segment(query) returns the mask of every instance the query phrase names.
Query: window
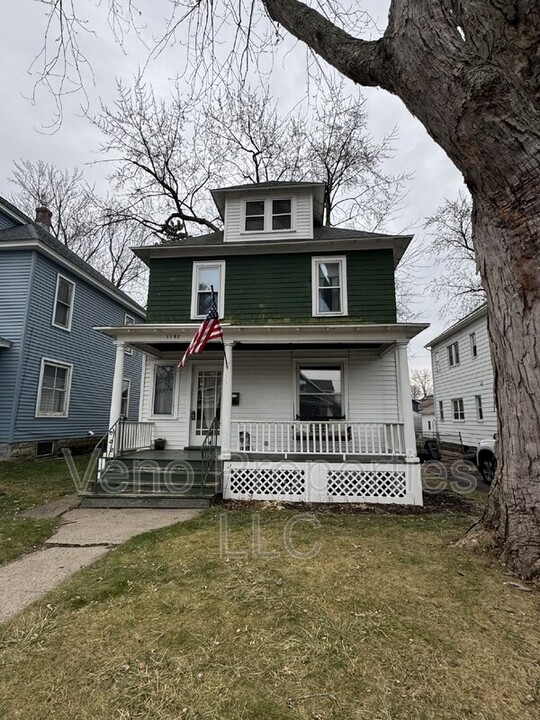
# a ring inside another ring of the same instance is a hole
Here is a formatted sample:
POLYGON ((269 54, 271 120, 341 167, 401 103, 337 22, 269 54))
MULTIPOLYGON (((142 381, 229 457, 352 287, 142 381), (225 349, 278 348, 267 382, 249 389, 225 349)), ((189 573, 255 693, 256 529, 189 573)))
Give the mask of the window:
POLYGON ((174 365, 155 365, 154 388, 153 415, 173 415, 173 403, 176 368, 174 365))
POLYGON ((130 386, 131 382, 129 379, 124 379, 123 381, 121 401, 121 406, 120 415, 123 417, 128 417, 129 415, 130 386))
POLYGON ((450 345, 449 345, 447 349, 448 353, 448 359, 450 367, 457 365, 460 361, 459 354, 459 347, 458 342, 456 342, 450 345))
POLYGON ((432 429, 432 421, 430 420, 429 419, 427 423, 428 427, 428 430, 431 431, 432 429))
POLYGON ((484 418, 483 415, 482 397, 480 395, 476 395, 475 398, 476 411, 477 415, 477 420, 482 422, 484 418))
POLYGON ((441 421, 444 421, 444 406, 443 401, 439 401, 439 416, 441 421))
POLYGON ((41 365, 36 411, 36 415, 40 417, 68 417, 69 396, 71 381, 72 367, 70 364, 66 364, 43 358, 41 365))
POLYGON ((312 263, 312 312, 314 316, 337 315, 347 315, 347 309, 346 257, 314 257, 312 263))
POLYGON ((454 420, 465 420, 465 415, 463 398, 452 399, 453 416, 454 420))
POLYGON ((193 289, 192 300, 191 317, 194 319, 204 318, 211 308, 212 296, 212 286, 216 297, 216 302, 220 318, 224 313, 224 287, 225 265, 224 261, 217 262, 197 262, 193 264, 193 268, 192 289, 193 289))
POLYGON ((281 199, 245 201, 245 221, 244 228, 246 232, 259 232, 289 230, 293 228, 293 214, 292 210, 293 202, 291 198, 279 198, 281 199))
POLYGON ((71 330, 75 284, 63 276, 58 275, 56 289, 52 324, 56 327, 69 331, 71 330))
POLYGON ((298 411, 298 419, 303 420, 310 420, 321 421, 343 418, 342 397, 342 369, 340 365, 336 366, 324 365, 301 365, 298 370, 298 390, 299 394, 298 411))
POLYGON ((471 354, 474 359, 478 356, 478 350, 476 340, 476 333, 474 332, 470 334, 471 354))
MULTIPOLYGON (((124 325, 134 325, 135 323, 135 319, 131 316, 127 314, 125 314, 124 321, 124 325)), ((125 347, 125 354, 130 356, 133 355, 133 348, 129 347, 125 347)))

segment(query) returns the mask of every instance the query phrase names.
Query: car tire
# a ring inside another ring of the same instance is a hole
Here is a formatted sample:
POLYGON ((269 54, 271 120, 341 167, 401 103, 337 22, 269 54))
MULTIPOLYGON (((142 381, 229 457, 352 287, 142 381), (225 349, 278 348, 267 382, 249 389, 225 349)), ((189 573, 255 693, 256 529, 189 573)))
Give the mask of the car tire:
POLYGON ((496 468, 496 460, 495 456, 490 453, 485 453, 480 457, 479 464, 479 470, 484 482, 490 486, 493 481, 494 477, 496 468))

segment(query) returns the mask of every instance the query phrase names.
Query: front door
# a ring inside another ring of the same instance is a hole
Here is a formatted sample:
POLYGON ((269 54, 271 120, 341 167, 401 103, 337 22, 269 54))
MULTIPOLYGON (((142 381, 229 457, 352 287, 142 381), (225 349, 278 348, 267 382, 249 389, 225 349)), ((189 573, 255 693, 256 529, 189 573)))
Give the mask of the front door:
POLYGON ((221 392, 222 373, 220 369, 209 367, 194 368, 193 375, 190 430, 190 446, 201 446, 214 419, 219 416, 221 392))

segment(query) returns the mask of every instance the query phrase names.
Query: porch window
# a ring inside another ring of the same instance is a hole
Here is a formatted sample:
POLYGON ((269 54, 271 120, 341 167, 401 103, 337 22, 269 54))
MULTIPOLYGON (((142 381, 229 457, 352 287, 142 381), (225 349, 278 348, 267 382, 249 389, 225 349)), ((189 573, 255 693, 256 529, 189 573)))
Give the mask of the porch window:
POLYGON ((192 286, 193 290, 191 315, 193 319, 201 319, 205 317, 211 308, 212 296, 212 286, 214 289, 219 315, 223 317, 224 307, 224 284, 225 264, 223 260, 218 262, 196 262, 193 266, 193 275, 192 286))
POLYGON ((36 416, 41 417, 68 417, 69 396, 71 381, 72 366, 43 358, 42 360, 38 390, 36 416))
POLYGON ((298 383, 299 397, 299 419, 305 421, 319 421, 343 419, 342 393, 342 366, 325 366, 303 365, 299 367, 298 383))
POLYGON ((326 257, 313 258, 312 274, 313 302, 312 312, 314 316, 338 315, 347 315, 346 264, 346 257, 340 257, 332 256, 326 257))
POLYGON ((173 415, 173 410, 174 384, 175 383, 176 367, 173 365, 155 365, 154 388, 153 415, 173 415))
POLYGON ((121 406, 120 415, 123 417, 128 417, 129 413, 130 386, 131 381, 128 379, 124 379, 123 381, 121 401, 121 406))
POLYGON ((453 419, 456 420, 465 420, 464 402, 462 398, 452 399, 453 419))
POLYGON ((63 276, 58 273, 55 298, 52 325, 67 331, 71 331, 71 326, 73 311, 73 305, 75 288, 75 284, 63 276))

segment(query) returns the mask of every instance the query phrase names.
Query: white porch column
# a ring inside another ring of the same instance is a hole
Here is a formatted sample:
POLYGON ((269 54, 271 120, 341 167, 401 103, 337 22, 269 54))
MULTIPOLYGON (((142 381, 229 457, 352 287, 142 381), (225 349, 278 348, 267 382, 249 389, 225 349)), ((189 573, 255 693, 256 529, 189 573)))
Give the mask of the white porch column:
POLYGON ((233 343, 224 341, 224 358, 222 378, 222 387, 220 411, 220 440, 221 450, 220 459, 228 461, 231 457, 231 431, 232 409, 232 385, 233 363, 233 343))
POLYGON ((124 340, 117 340, 113 343, 116 345, 116 356, 112 392, 110 414, 109 429, 120 419, 123 382, 124 370, 125 344, 124 340))
POLYGON ((408 358, 406 343, 396 343, 396 358, 397 379, 398 397, 398 404, 400 419, 404 426, 405 458, 405 462, 418 462, 416 443, 416 437, 414 425, 414 419, 410 386, 408 358))

